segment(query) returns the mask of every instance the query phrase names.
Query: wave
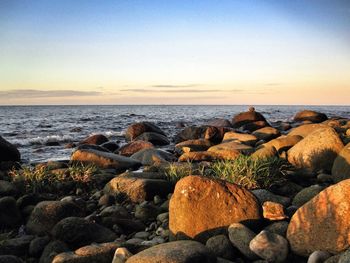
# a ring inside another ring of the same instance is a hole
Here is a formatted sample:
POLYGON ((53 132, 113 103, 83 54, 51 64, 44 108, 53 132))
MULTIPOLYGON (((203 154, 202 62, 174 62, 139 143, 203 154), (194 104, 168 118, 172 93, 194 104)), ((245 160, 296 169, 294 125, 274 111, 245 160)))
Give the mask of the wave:
POLYGON ((32 138, 18 139, 11 140, 11 142, 17 146, 24 147, 22 146, 39 145, 45 145, 49 143, 53 143, 58 142, 56 143, 66 142, 70 142, 74 140, 74 139, 72 136, 68 135, 49 135, 47 136, 40 137, 42 136, 40 136, 32 138))

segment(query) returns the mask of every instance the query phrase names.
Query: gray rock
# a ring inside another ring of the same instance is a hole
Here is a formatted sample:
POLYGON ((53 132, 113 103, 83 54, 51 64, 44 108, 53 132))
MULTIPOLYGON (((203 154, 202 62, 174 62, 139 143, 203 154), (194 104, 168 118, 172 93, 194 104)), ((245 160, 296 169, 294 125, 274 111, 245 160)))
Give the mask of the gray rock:
POLYGON ((158 145, 161 146, 170 144, 170 142, 167 137, 161 134, 153 132, 144 132, 135 139, 136 140, 140 140, 150 142, 154 145, 158 145))
POLYGON ((0 180, 0 197, 5 196, 16 196, 18 193, 17 187, 12 183, 4 180, 0 180))
POLYGON ((229 226, 228 231, 229 235, 229 239, 234 247, 235 247, 244 255, 248 258, 252 260, 256 259, 258 258, 256 254, 250 249, 249 244, 251 241, 256 235, 255 233, 248 228, 242 224, 238 223, 234 223, 229 226))
POLYGON ((264 229, 265 230, 272 233, 280 235, 284 237, 286 237, 286 233, 288 228, 288 222, 284 221, 280 221, 271 224, 264 229))
POLYGON ((12 255, 19 256, 24 255, 27 253, 30 243, 34 238, 34 236, 29 235, 25 235, 20 237, 4 240, 0 242, 0 255, 12 255))
POLYGON ((24 263, 24 261, 20 258, 16 256, 10 255, 0 255, 0 263, 24 263))
POLYGON ((290 198, 278 195, 276 195, 272 193, 267 190, 263 189, 255 189, 257 190, 252 190, 252 193, 256 196, 260 203, 261 204, 262 204, 267 201, 270 201, 282 204, 284 206, 288 206, 290 203, 290 198))
POLYGON ((325 188, 324 186, 316 185, 312 185, 312 186, 305 188, 302 190, 293 198, 292 205, 299 207, 300 207, 304 204, 310 200, 323 190, 325 188))
POLYGON ((153 220, 156 218, 160 211, 159 211, 158 207, 155 206, 151 204, 146 204, 144 205, 137 205, 135 211, 135 218, 145 221, 148 221, 153 220))
POLYGON ((325 251, 314 251, 308 258, 308 259, 307 263, 322 263, 326 261, 326 260, 332 256, 329 252, 325 251))
POLYGON ((224 258, 229 260, 234 259, 235 254, 234 253, 234 249, 231 242, 230 241, 226 235, 218 235, 212 237, 208 239, 206 243, 206 247, 214 254, 218 257, 224 258))
POLYGON ((279 235, 263 230, 256 236, 252 239, 249 245, 250 249, 256 254, 260 257, 270 262, 283 262, 287 259, 288 253, 288 241, 283 237, 279 235))
POLYGON ((50 238, 47 236, 43 236, 45 237, 39 237, 35 238, 30 242, 29 249, 29 255, 36 257, 40 256, 43 251, 44 250, 46 245, 50 242, 50 238))
POLYGON ((54 240, 56 241, 51 241, 51 242, 47 244, 40 258, 39 263, 52 263, 53 260, 56 255, 63 252, 69 251, 69 249, 65 243, 61 241, 58 241, 54 240))
POLYGON ((129 157, 140 162, 144 165, 152 165, 170 162, 175 160, 175 156, 170 153, 159 149, 150 148, 149 148, 138 151, 129 157))
POLYGON ((349 249, 347 250, 341 254, 339 258, 338 263, 349 263, 350 261, 350 251, 349 249))
POLYGON ((15 226, 19 224, 21 220, 21 215, 16 205, 16 200, 12 197, 4 197, 0 198, 0 225, 6 227, 11 227, 15 226))

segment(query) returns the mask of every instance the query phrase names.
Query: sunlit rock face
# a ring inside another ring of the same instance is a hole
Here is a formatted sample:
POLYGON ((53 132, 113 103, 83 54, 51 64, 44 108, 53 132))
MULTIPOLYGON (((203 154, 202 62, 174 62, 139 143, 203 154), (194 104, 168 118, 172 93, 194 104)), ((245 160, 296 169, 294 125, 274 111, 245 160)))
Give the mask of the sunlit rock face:
POLYGON ((317 250, 327 251, 333 254, 338 253, 350 247, 350 201, 349 197, 350 193, 350 178, 327 188, 320 193, 296 211, 291 220, 287 232, 287 237, 293 252, 299 255, 306 256, 317 250))

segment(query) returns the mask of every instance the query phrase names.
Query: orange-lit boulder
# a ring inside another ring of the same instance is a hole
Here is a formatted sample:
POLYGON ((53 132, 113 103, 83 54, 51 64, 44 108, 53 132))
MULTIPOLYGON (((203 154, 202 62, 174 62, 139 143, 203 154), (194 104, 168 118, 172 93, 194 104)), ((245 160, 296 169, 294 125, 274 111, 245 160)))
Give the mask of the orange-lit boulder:
POLYGON ((119 154, 124 156, 128 156, 129 157, 135 153, 144 149, 154 148, 153 144, 149 142, 138 140, 136 140, 122 146, 118 151, 119 154))
POLYGON ((251 134, 244 133, 240 133, 233 131, 229 131, 224 134, 223 141, 233 140, 237 140, 245 144, 252 146, 254 146, 258 140, 259 139, 255 136, 251 134))
POLYGON ((292 218, 288 227, 287 235, 292 251, 299 255, 306 256, 310 255, 313 251, 320 250, 336 254, 350 247, 350 238, 349 234, 350 228, 350 178, 330 187, 328 187, 296 211, 292 218))
POLYGON ((297 135, 303 137, 305 137, 311 133, 319 129, 326 128, 330 126, 323 124, 305 124, 303 125, 302 125, 292 129, 288 134, 288 136, 297 135))

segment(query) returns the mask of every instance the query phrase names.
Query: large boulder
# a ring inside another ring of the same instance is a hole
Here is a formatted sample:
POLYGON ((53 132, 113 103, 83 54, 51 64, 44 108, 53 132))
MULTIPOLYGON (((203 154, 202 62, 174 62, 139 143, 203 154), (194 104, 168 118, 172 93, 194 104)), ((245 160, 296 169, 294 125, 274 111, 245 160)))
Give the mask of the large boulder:
POLYGON ((119 148, 118 153, 118 154, 129 157, 134 154, 144 149, 154 148, 153 144, 149 142, 143 141, 136 141, 136 140, 126 144, 119 148))
POLYGON ((272 146, 276 149, 278 153, 289 150, 292 147, 296 144, 303 139, 303 137, 298 135, 289 135, 287 136, 281 136, 266 143, 261 146, 264 147, 268 147, 272 146))
POLYGON ((213 145, 211 141, 204 139, 197 139, 193 140, 189 140, 181 142, 175 145, 175 151, 178 153, 190 152, 197 151, 205 151, 213 145))
POLYGON ((169 228, 175 238, 192 238, 201 241, 205 241, 211 236, 226 232, 229 225, 238 222, 255 222, 261 218, 261 208, 256 198, 247 190, 237 185, 220 180, 216 180, 198 176, 187 176, 177 183, 169 205, 169 228), (196 215, 196 222, 194 223, 192 215, 196 215))
POLYGON ((238 128, 246 124, 259 121, 265 121, 266 123, 266 120, 262 114, 258 112, 255 111, 254 107, 250 107, 249 110, 250 111, 240 113, 234 116, 232 120, 232 125, 234 128, 238 128))
POLYGON ((260 140, 269 141, 280 136, 280 131, 275 128, 271 127, 265 127, 254 131, 252 134, 258 138, 260 140))
POLYGON ((12 197, 7 196, 5 197, 0 198, 0 212, 1 210, 0 217, 0 225, 4 227, 13 227, 18 225, 21 221, 21 214, 19 210, 16 205, 16 200, 12 197))
POLYGON ((197 127, 199 126, 190 126, 185 128, 175 135, 175 143, 179 143, 183 141, 199 139, 204 137, 204 135, 206 128, 205 126, 197 127))
POLYGON ((333 180, 336 182, 339 182, 345 179, 349 179, 350 177, 350 143, 348 143, 339 153, 335 160, 333 164, 332 171, 333 180))
POLYGON ((4 180, 0 180, 0 197, 5 196, 16 196, 19 192, 19 191, 16 186, 12 183, 4 180))
POLYGON ((161 134, 153 132, 145 132, 135 138, 135 140, 147 141, 148 142, 152 143, 153 145, 157 145, 161 146, 170 144, 170 142, 167 137, 161 134))
POLYGON ((202 244, 195 241, 186 240, 182 241, 176 241, 158 245, 152 247, 142 251, 131 257, 125 263, 156 263, 154 262, 168 263, 214 263, 217 261, 215 256, 202 244))
POLYGON ((87 149, 82 150, 77 150, 73 153, 71 157, 71 161, 86 163, 90 163, 102 168, 113 168, 121 171, 129 169, 136 169, 141 166, 141 163, 134 159, 116 154, 99 151, 87 149))
POLYGON ((349 197, 350 191, 350 178, 327 188, 297 210, 293 216, 288 227, 287 235, 292 251, 297 254, 303 256, 308 256, 314 251, 319 250, 326 251, 333 254, 336 254, 350 247, 349 231, 350 227, 350 201, 349 197))
POLYGON ((288 134, 288 136, 299 135, 297 136, 305 137, 315 131, 319 129, 326 128, 330 126, 323 124, 305 124, 303 125, 302 125, 292 129, 288 134))
POLYGON ((27 222, 26 226, 26 230, 30 233, 40 235, 44 235, 50 232, 53 227, 62 219, 67 217, 76 216, 84 216, 83 209, 74 202, 66 201, 44 201, 37 204, 31 214, 27 222))
POLYGON ((101 134, 94 134, 96 135, 92 135, 86 138, 78 144, 82 145, 86 145, 84 144, 91 145, 100 145, 109 141, 107 137, 101 134))
POLYGON ((336 131, 332 128, 328 127, 329 128, 319 129, 312 133, 292 147, 288 152, 288 161, 296 167, 306 169, 312 171, 317 171, 322 169, 330 172, 334 161, 339 152, 341 151, 344 146, 336 131))
POLYGON ((245 144, 252 146, 254 146, 258 140, 259 139, 255 136, 251 134, 244 133, 240 133, 233 131, 229 131, 224 134, 223 141, 233 140, 237 140, 245 144))
POLYGON ((58 222, 54 227, 51 232, 54 238, 62 241, 74 248, 77 248, 82 246, 87 245, 93 242, 100 243, 114 241, 118 236, 112 231, 96 223, 87 220, 83 218, 75 217, 67 217, 58 222))
POLYGON ((208 126, 221 127, 231 127, 231 122, 229 120, 220 118, 215 118, 217 119, 210 120, 207 124, 208 126))
POLYGON ((299 112, 294 116, 294 121, 299 122, 306 121, 310 121, 314 123, 319 123, 327 120, 328 118, 326 114, 314 111, 308 110, 304 110, 299 112))
POLYGON ((125 133, 125 136, 128 141, 132 141, 134 140, 140 135, 146 132, 152 132, 160 134, 165 136, 166 135, 159 127, 154 124, 150 122, 142 122, 138 123, 135 123, 129 126, 128 127, 125 133))
MULTIPOLYGON (((222 156, 214 152, 203 151, 200 151, 196 152, 186 152, 181 155, 178 160, 178 162, 195 162, 210 161, 221 160, 223 159, 222 156)), ((236 152, 232 152, 230 158, 235 159, 239 154, 239 152, 237 150, 236 152)))
POLYGON ((152 148, 148 148, 150 149, 144 149, 134 154, 129 158, 131 158, 143 164, 144 165, 156 165, 173 161, 175 160, 175 157, 170 153, 163 150, 152 148))
POLYGON ((3 161, 20 161, 20 153, 16 147, 17 146, 15 146, 0 136, 0 162, 3 161))
POLYGON ((222 155, 229 154, 233 152, 237 152, 241 153, 246 154, 253 152, 254 150, 252 147, 242 143, 235 141, 227 141, 229 142, 224 142, 220 144, 211 147, 206 151, 211 152, 213 152, 222 155))
POLYGON ((134 202, 141 202, 146 200, 148 201, 153 200, 154 196, 158 195, 162 197, 166 197, 173 189, 173 185, 169 181, 165 180, 163 176, 158 174, 150 173, 142 172, 144 173, 126 173, 114 178, 109 182, 105 185, 104 191, 106 194, 113 195, 122 195, 134 202))

